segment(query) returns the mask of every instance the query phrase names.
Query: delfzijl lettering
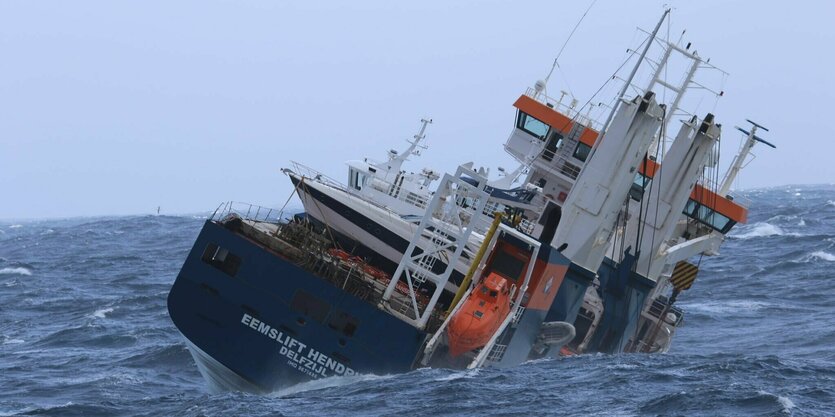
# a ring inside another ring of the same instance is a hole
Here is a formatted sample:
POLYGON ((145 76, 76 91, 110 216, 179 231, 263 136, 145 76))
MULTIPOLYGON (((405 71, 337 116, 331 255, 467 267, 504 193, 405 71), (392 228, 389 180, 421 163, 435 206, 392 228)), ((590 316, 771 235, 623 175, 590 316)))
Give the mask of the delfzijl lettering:
POLYGON ((266 323, 245 313, 242 317, 241 323, 281 345, 278 351, 280 355, 288 358, 287 364, 293 368, 313 378, 318 378, 332 376, 347 376, 354 375, 355 371, 334 359, 301 342, 266 323))

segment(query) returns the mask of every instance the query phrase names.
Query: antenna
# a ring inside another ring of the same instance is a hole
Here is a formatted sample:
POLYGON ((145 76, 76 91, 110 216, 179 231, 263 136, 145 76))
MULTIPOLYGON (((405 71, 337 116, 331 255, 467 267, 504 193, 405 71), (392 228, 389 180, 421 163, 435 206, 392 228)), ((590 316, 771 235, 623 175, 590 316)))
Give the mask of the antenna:
POLYGON ((726 197, 733 182, 736 178, 756 142, 762 143, 772 148, 777 148, 773 144, 755 135, 758 128, 768 132, 768 129, 761 125, 748 119, 745 120, 753 125, 749 131, 737 126, 734 127, 747 136, 741 147, 739 152, 734 158, 723 181, 718 194, 726 197))
POLYGON ((765 131, 769 131, 770 130, 761 125, 749 119, 746 119, 746 121, 752 124, 752 125, 765 131))
MULTIPOLYGON (((605 135, 605 131, 612 120, 621 100, 625 96, 626 92, 639 68, 643 62, 646 55, 664 21, 670 13, 670 9, 666 8, 653 31, 650 35, 642 52, 637 62, 624 84, 615 101, 615 104, 612 108, 605 122, 601 125, 602 131, 601 133, 605 135)), ((592 155, 600 141, 598 140, 592 150, 592 155)), ((590 158, 591 154, 587 157, 590 158)))
POLYGON ((543 81, 546 85, 552 74, 555 68, 558 67, 558 60, 571 38, 577 29, 596 2, 598 0, 593 0, 584 13, 578 21, 570 33, 568 37, 562 46, 554 60, 552 67, 547 75, 543 81))

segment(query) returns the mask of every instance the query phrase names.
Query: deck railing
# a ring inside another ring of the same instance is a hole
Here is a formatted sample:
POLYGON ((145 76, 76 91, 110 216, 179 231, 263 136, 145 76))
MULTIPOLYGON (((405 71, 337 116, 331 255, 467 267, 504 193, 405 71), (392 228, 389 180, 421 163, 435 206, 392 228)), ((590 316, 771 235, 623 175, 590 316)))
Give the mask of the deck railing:
POLYGON ((246 220, 276 223, 280 222, 284 217, 285 212, 279 209, 266 207, 244 202, 227 201, 219 204, 209 219, 213 221, 221 220, 231 214, 235 214, 246 220))
POLYGON ((297 174, 307 178, 314 179, 323 183, 345 190, 347 186, 340 182, 310 167, 295 161, 290 161, 292 166, 292 171, 297 174))
MULTIPOLYGON (((557 100, 548 96, 541 92, 537 93, 535 89, 531 88, 527 88, 525 95, 532 98, 537 101, 561 113, 585 126, 589 127, 599 132, 601 129, 601 123, 591 118, 590 114, 591 110, 591 107, 589 107, 586 114, 582 114, 577 109, 562 102, 562 100, 557 100)), ((582 106, 579 110, 583 110, 582 106)))

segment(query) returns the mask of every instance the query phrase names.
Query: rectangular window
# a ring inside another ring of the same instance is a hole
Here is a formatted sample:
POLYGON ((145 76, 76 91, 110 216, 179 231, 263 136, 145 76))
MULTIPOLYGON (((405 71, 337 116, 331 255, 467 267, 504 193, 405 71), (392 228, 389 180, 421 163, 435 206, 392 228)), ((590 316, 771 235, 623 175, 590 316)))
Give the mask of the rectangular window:
POLYGON ((574 152, 573 157, 581 161, 585 162, 592 148, 581 142, 580 142, 574 152))
POLYGON ((353 169, 349 169, 349 186, 358 190, 362 189, 362 176, 357 170, 353 169))
POLYGON ((549 126, 543 122, 521 111, 518 113, 517 124, 517 128, 518 128, 534 136, 543 141, 549 130, 549 126))
POLYGON ((213 243, 209 243, 204 250, 202 257, 202 261, 222 271, 231 277, 235 277, 241 263, 241 258, 233 254, 227 249, 221 247, 213 243))
POLYGON ((643 196, 644 192, 649 189, 652 179, 646 177, 638 172, 631 186, 629 194, 632 199, 636 201, 641 201, 643 196))
POLYGON ((725 234, 737 223, 726 216, 725 216, 706 206, 701 205, 694 200, 690 199, 682 212, 689 217, 715 229, 724 234, 725 234))
POLYGON ((295 293, 290 305, 291 310, 292 310, 307 316, 318 322, 322 323, 330 310, 330 306, 326 301, 314 296, 306 291, 299 288, 295 293))

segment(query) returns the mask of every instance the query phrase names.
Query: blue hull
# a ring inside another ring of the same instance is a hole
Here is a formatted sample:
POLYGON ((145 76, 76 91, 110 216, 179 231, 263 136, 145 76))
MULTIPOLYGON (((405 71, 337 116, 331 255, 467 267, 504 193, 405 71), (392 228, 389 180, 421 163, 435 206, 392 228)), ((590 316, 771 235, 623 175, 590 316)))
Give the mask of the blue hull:
POLYGON ((207 220, 174 284, 168 298, 169 313, 174 323, 187 340, 200 370, 215 389, 268 392, 306 380, 359 373, 385 374, 410 370, 427 334, 380 310, 375 306, 292 264, 276 253, 211 221, 207 220), (207 251, 216 247, 226 250, 240 261, 234 268, 205 261, 207 251))
POLYGON ((632 336, 636 334, 637 326, 647 296, 655 286, 655 282, 631 270, 630 258, 628 256, 620 265, 607 258, 601 267, 599 272, 604 306, 603 318, 587 350, 611 354, 623 352, 632 336))

